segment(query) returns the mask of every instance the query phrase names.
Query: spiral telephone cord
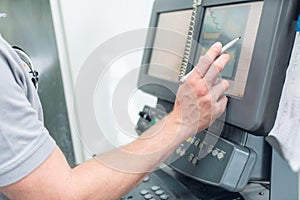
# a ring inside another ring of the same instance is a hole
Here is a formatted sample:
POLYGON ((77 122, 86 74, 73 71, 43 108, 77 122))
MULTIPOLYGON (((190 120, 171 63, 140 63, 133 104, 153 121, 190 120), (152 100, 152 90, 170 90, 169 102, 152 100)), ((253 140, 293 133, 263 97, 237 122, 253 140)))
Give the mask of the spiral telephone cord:
POLYGON ((187 39, 184 52, 182 61, 179 74, 179 81, 186 73, 190 57, 192 47, 194 31, 196 23, 197 11, 199 3, 200 5, 200 0, 194 0, 193 3, 193 7, 192 14, 190 22, 189 30, 188 32, 187 39))

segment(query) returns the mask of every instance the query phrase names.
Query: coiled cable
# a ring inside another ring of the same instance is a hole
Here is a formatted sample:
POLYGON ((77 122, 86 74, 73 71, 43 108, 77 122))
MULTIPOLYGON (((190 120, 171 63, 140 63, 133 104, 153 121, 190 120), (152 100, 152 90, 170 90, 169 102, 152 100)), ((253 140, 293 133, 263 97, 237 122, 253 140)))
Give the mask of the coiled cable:
POLYGON ((190 22, 189 31, 188 31, 186 43, 182 61, 180 69, 179 74, 178 80, 180 81, 182 77, 186 74, 186 72, 188 65, 190 57, 193 41, 194 31, 196 23, 197 12, 199 1, 200 0, 194 0, 193 3, 193 7, 192 14, 190 22))

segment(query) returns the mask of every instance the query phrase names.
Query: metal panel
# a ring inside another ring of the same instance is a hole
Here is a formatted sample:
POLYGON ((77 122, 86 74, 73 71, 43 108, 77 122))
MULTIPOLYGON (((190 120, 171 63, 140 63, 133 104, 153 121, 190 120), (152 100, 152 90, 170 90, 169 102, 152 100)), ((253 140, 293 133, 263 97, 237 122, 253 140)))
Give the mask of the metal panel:
POLYGON ((296 200, 298 197, 298 192, 299 194, 298 187, 298 173, 295 173, 290 169, 285 160, 284 161, 280 155, 275 151, 277 150, 273 150, 272 155, 272 160, 271 179, 270 200, 296 200))
POLYGON ((11 45, 15 45, 21 47, 30 55, 35 66, 40 75, 39 88, 38 92, 41 100, 44 111, 45 126, 56 141, 58 145, 62 150, 71 166, 75 166, 75 161, 70 131, 66 105, 59 63, 55 36, 54 31, 49 0, 13 0, 0 0, 0 12, 6 13, 7 17, 0 20, 0 31, 2 35, 11 45))

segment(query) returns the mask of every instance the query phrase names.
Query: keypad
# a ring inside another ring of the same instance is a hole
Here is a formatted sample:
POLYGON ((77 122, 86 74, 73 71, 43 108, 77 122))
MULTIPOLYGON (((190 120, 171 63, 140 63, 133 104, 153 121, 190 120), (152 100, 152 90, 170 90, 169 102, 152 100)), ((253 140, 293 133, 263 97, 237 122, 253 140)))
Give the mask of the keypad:
POLYGON ((161 185, 155 183, 150 177, 151 176, 146 176, 142 181, 142 182, 139 189, 136 194, 133 195, 129 194, 121 198, 121 200, 142 200, 140 199, 149 200, 167 200, 172 199, 175 197, 173 195, 168 193, 161 185))
POLYGON ((140 195, 146 200, 168 200, 170 196, 166 191, 161 188, 161 186, 155 185, 151 186, 150 186, 149 190, 148 188, 143 189, 140 191, 140 195))
POLYGON ((164 190, 160 189, 160 186, 155 186, 157 185, 153 186, 152 185, 151 189, 153 192, 154 193, 150 193, 150 191, 146 189, 140 191, 141 196, 143 196, 145 200, 168 200, 170 196, 170 195, 165 192, 164 190))

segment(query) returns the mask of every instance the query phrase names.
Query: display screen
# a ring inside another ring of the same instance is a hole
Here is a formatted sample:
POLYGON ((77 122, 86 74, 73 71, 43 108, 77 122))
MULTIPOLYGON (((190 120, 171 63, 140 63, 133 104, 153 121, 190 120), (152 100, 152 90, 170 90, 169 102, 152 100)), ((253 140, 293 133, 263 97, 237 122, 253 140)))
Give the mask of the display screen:
POLYGON ((199 42, 200 44, 200 55, 205 54, 209 47, 217 41, 221 42, 224 45, 238 37, 242 37, 242 39, 235 45, 226 52, 232 57, 222 72, 222 78, 229 80, 230 86, 227 95, 239 98, 243 98, 252 57, 255 42, 258 28, 263 5, 263 2, 253 2, 251 3, 247 3, 234 5, 211 7, 206 8, 199 42))
POLYGON ((178 78, 181 64, 186 42, 187 34, 189 30, 190 21, 192 13, 192 10, 184 10, 182 11, 160 13, 156 32, 150 61, 148 71, 148 75, 162 79, 174 82, 178 82, 178 78))

